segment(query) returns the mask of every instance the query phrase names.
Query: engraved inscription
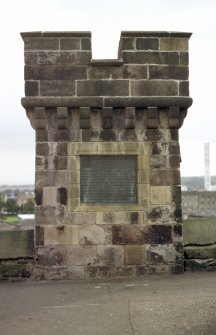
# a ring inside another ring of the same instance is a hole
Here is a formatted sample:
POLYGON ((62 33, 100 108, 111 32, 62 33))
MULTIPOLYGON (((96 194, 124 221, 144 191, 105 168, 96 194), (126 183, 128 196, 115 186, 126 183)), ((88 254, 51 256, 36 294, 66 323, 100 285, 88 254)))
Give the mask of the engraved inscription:
POLYGON ((94 204, 133 204, 137 203, 137 156, 133 155, 125 155, 97 156, 80 156, 80 179, 81 199, 81 203, 94 204))

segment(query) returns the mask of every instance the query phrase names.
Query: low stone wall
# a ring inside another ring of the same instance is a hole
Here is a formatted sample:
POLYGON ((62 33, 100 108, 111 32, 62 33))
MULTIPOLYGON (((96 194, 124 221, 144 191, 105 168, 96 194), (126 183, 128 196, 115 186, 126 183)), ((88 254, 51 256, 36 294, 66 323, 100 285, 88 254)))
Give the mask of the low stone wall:
MULTIPOLYGON (((29 229, 15 228, 8 230, 0 230, 0 280, 17 280, 27 278, 41 279, 43 276, 35 276, 34 269, 34 229, 29 229)), ((216 271, 216 218, 211 219, 196 219, 188 220, 183 223, 185 266, 185 271, 216 271)), ((172 251, 165 245, 159 245, 151 248, 148 252, 149 259, 154 262, 154 258, 156 257, 162 268, 166 262, 170 263, 170 256, 172 258, 172 251)), ((67 277, 67 267, 61 267, 61 274, 58 268, 53 269, 52 276, 49 275, 49 271, 46 272, 46 279, 58 279, 62 278, 62 272, 65 278, 67 277)), ((133 250, 136 255, 137 259, 140 257, 139 248, 133 250)), ((68 236, 63 238, 70 238, 70 234, 68 236)), ((151 274, 151 272, 146 273, 144 274, 151 274)), ((93 246, 89 246, 90 250, 93 246)))
POLYGON ((185 271, 216 271, 216 218, 211 218, 209 219, 193 219, 185 221, 183 225, 184 229, 183 231, 184 237, 184 245, 185 267, 185 271))
POLYGON ((33 271, 34 242, 34 230, 32 229, 25 230, 21 229, 14 229, 12 230, 1 230, 0 233, 0 280, 18 280, 24 278, 30 278, 33 271))

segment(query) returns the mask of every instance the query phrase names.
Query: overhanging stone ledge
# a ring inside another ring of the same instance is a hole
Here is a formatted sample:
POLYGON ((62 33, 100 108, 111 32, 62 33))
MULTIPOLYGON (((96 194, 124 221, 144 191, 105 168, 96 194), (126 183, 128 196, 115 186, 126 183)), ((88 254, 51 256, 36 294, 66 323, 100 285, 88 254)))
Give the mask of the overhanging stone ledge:
POLYGON ((21 99, 21 103, 24 108, 43 107, 59 107, 57 106, 66 107, 104 107, 112 107, 116 108, 125 107, 138 107, 142 108, 149 107, 172 107, 189 108, 192 104, 192 98, 188 97, 159 97, 155 96, 149 97, 90 97, 71 97, 66 96, 62 97, 25 97, 21 99))

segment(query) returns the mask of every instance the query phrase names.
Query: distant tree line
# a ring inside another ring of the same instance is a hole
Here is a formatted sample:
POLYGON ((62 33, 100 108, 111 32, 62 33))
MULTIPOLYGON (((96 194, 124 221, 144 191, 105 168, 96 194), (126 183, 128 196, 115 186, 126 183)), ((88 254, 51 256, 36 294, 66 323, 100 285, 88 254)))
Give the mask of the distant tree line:
POLYGON ((9 214, 30 214, 34 213, 34 210, 35 202, 33 197, 29 197, 26 201, 25 203, 20 206, 17 203, 16 199, 10 198, 5 201, 4 200, 1 194, 0 196, 0 212, 3 212, 9 214))

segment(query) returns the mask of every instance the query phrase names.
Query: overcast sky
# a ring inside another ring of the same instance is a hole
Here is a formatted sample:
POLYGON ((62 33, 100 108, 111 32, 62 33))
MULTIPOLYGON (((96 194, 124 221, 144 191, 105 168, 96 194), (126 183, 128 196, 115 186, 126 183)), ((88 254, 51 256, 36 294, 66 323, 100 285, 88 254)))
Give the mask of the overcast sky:
POLYGON ((12 1, 8 0, 1 3, 0 21, 1 37, 1 43, 0 62, 1 66, 0 125, 0 184, 34 184, 34 150, 35 146, 34 131, 31 127, 20 102, 21 97, 24 96, 24 78, 23 71, 24 65, 23 42, 20 36, 20 31, 62 31, 85 30, 92 31, 93 47, 93 58, 116 58, 120 34, 120 30, 150 30, 187 31, 193 33, 190 42, 190 94, 194 101, 193 105, 189 110, 183 126, 180 131, 180 139, 182 159, 181 172, 183 176, 204 175, 204 142, 210 142, 211 164, 211 174, 216 175, 216 113, 214 101, 216 93, 216 68, 215 64, 216 50, 216 0, 131 0, 111 0, 107 1, 99 0, 26 0, 12 1))

